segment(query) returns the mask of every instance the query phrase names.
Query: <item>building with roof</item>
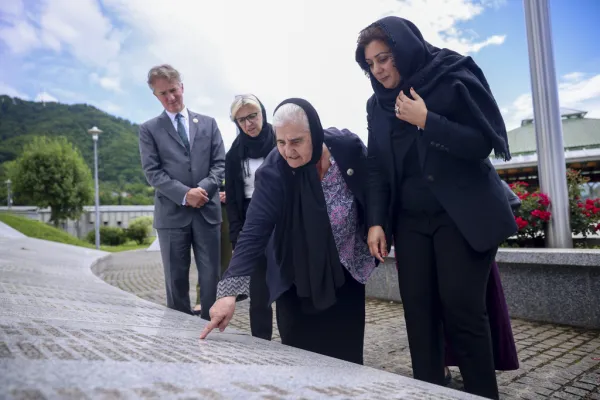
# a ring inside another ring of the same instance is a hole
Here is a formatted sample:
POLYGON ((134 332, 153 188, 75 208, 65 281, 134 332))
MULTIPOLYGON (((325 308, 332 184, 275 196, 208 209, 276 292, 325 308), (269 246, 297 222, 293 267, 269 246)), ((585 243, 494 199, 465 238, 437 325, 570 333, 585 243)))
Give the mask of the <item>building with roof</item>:
MULTIPOLYGON (((568 168, 580 170, 582 175, 588 177, 590 181, 584 190, 589 196, 600 197, 600 119, 592 118, 586 118, 586 111, 561 108, 562 128, 566 163, 568 168)), ((508 182, 524 181, 535 187, 539 187, 537 149, 534 122, 533 117, 522 120, 520 127, 507 132, 512 158, 509 162, 493 158, 491 160, 501 178, 508 182)))

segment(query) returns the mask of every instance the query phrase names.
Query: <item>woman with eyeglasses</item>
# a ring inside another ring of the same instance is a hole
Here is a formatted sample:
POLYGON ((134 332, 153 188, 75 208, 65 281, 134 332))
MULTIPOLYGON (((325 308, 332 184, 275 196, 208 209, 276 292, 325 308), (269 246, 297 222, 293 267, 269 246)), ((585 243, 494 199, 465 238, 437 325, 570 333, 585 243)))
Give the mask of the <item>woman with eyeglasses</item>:
MULTIPOLYGON (((262 103, 253 94, 237 95, 230 107, 230 117, 238 129, 239 133, 226 155, 225 180, 225 187, 226 207, 229 220, 229 237, 234 252, 237 240, 246 219, 246 215, 254 190, 255 172, 275 146, 275 136, 272 126, 267 122, 266 111, 262 103)), ((266 258, 262 257, 255 270, 250 282, 250 322, 252 335, 267 340, 272 340, 272 323, 273 317, 272 308, 269 304, 269 293, 266 282, 266 258)))

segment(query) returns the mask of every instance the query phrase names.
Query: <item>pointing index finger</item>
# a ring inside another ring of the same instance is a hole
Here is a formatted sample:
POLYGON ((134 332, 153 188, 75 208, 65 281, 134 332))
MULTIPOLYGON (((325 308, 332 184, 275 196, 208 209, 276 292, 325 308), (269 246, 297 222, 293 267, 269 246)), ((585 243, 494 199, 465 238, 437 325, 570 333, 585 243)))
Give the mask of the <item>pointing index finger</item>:
POLYGON ((200 339, 205 339, 212 330, 216 327, 217 327, 220 321, 217 320, 213 318, 205 327, 200 336, 200 339))

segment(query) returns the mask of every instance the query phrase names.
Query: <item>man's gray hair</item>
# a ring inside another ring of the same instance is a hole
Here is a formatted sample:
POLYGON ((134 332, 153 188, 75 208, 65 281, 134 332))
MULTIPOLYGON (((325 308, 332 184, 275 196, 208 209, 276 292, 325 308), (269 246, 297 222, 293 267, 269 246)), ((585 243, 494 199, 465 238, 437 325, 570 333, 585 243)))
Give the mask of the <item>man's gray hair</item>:
POLYGON ((275 113, 274 113, 272 125, 276 129, 286 124, 293 123, 299 124, 308 132, 310 132, 310 128, 308 118, 306 113, 301 107, 296 104, 290 103, 286 103, 277 109, 275 113))
POLYGON ((158 79, 165 79, 169 82, 176 82, 181 83, 181 77, 179 72, 169 64, 164 64, 152 67, 148 73, 147 83, 150 89, 154 90, 153 86, 154 82, 158 79))

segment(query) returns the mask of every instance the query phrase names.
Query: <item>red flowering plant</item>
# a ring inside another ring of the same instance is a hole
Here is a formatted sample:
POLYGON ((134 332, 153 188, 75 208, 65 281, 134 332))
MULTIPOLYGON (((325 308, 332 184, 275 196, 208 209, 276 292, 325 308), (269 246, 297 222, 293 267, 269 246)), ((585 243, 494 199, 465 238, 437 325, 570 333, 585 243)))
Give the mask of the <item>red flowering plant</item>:
POLYGON ((509 185, 513 191, 521 200, 521 207, 515 213, 515 220, 518 227, 517 238, 520 240, 542 238, 544 235, 546 226, 551 217, 550 206, 550 201, 547 195, 542 193, 538 189, 530 192, 528 183, 519 181, 509 185))
POLYGON ((589 235, 594 233, 600 231, 600 198, 582 200, 581 197, 582 188, 590 179, 582 176, 580 172, 572 169, 567 169, 567 180, 569 196, 570 218, 571 229, 574 235, 581 235, 585 238, 589 235))

